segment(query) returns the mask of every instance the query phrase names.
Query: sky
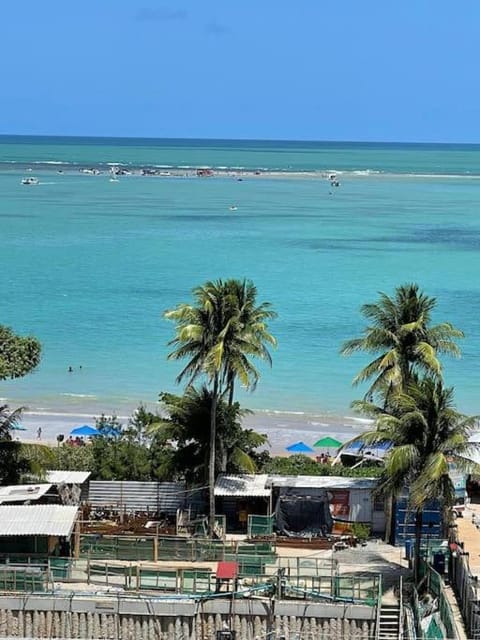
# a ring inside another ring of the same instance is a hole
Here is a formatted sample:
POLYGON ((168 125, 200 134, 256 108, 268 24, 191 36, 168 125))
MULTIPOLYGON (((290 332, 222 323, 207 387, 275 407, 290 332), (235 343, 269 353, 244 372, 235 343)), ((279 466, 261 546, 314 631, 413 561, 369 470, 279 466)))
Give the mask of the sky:
POLYGON ((0 134, 121 136, 138 137, 444 142, 480 142, 480 87, 479 78, 480 8, 479 0, 340 0, 168 0, 0 0, 0 54, 3 61, 0 88, 0 134))

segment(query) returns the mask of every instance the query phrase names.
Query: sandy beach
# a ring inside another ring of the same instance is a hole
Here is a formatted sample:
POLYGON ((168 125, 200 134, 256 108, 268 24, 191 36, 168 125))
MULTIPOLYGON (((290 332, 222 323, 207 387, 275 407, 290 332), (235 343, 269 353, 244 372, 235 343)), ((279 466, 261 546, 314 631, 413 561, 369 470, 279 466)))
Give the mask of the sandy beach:
MULTIPOLYGON (((300 440, 311 446, 316 440, 325 435, 330 435, 344 442, 365 430, 368 426, 368 421, 354 416, 338 417, 313 415, 300 412, 292 413, 269 411, 263 411, 246 416, 243 423, 245 428, 251 428, 268 436, 270 445, 270 452, 277 455, 285 453, 285 448, 289 445, 300 440)), ((57 435, 62 434, 67 437, 72 429, 78 426, 86 424, 94 425, 99 412, 85 410, 77 413, 57 413, 25 412, 22 419, 22 425, 27 431, 19 431, 15 434, 23 441, 37 441, 37 430, 41 428, 41 441, 51 443, 56 443, 57 435)), ((128 421, 129 415, 118 415, 119 420, 125 425, 128 421)))

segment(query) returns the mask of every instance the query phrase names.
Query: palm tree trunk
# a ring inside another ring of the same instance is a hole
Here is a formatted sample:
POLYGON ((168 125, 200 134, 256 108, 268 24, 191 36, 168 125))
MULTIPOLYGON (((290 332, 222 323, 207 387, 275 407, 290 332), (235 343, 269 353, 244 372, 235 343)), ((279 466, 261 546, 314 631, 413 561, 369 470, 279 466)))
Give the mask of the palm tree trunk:
POLYGON ((210 424, 210 440, 209 463, 209 532, 210 536, 213 536, 215 521, 215 493, 214 495, 215 479, 216 453, 216 417, 218 388, 218 375, 215 375, 214 379, 211 405, 210 424))
POLYGON ((423 513, 422 509, 417 509, 415 513, 415 544, 414 577, 414 582, 416 586, 419 582, 420 558, 420 548, 422 535, 423 519, 423 513))
POLYGON ((232 377, 232 378, 229 382, 229 389, 228 406, 231 407, 232 407, 234 399, 234 377, 232 377))

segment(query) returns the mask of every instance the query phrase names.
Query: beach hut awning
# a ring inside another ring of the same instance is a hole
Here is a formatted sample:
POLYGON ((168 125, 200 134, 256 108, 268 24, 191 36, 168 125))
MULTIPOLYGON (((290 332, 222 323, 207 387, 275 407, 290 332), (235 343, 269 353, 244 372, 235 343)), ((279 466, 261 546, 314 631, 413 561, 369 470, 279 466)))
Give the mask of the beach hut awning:
POLYGON ((388 441, 366 444, 362 440, 357 440, 347 446, 339 452, 339 455, 349 455, 366 459, 372 459, 383 460, 390 449, 392 448, 393 444, 388 441))
POLYGON ((333 448, 338 449, 342 444, 343 443, 339 441, 332 437, 328 436, 327 436, 320 439, 313 445, 314 447, 323 448, 333 448))
POLYGON ((313 449, 304 443, 305 442, 300 441, 300 442, 295 443, 287 447, 286 448, 287 451, 291 453, 313 453, 314 451, 313 449))
POLYGON ((267 474, 250 475, 246 474, 244 475, 224 475, 219 477, 216 482, 214 492, 216 497, 269 497, 271 492, 270 487, 266 487, 268 478, 267 474))

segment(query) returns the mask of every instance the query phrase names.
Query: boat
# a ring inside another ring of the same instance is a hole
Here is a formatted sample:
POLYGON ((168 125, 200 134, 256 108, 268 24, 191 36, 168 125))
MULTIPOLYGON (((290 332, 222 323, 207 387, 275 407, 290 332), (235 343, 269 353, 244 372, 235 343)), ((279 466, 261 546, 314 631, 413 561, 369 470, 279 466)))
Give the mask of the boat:
POLYGON ((35 177, 28 177, 22 179, 21 182, 24 185, 35 185, 39 184, 39 179, 35 177))

